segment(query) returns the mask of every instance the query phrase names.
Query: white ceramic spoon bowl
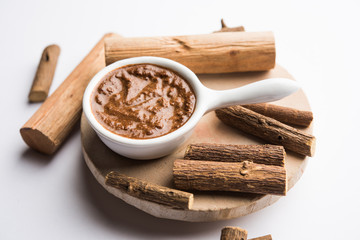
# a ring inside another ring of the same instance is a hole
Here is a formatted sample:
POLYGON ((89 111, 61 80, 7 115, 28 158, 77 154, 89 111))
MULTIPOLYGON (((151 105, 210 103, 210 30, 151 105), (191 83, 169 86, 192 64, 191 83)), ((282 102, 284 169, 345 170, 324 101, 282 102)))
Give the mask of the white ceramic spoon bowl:
POLYGON ((212 110, 233 105, 269 102, 281 99, 293 93, 299 89, 299 85, 293 80, 281 78, 277 78, 264 80, 244 86, 239 88, 219 91, 210 89, 204 86, 193 72, 182 64, 168 59, 156 57, 136 57, 118 61, 104 68, 95 75, 86 88, 83 99, 83 111, 90 125, 104 143, 106 145, 115 152, 129 158, 145 160, 158 158, 169 154, 188 139, 196 125, 204 114, 212 110), (108 130, 97 121, 91 109, 91 96, 95 88, 105 75, 113 70, 127 65, 136 64, 144 64, 142 63, 153 64, 167 68, 176 72, 182 76, 192 87, 195 93, 196 99, 196 104, 194 112, 188 121, 178 129, 166 135, 149 139, 134 139, 121 136, 114 133, 108 130))

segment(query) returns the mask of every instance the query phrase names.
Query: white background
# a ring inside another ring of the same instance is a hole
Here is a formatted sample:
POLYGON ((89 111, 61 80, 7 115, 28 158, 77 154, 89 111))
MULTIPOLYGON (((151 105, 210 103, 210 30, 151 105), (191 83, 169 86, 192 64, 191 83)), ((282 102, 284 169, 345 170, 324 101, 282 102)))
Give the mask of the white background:
POLYGON ((24 1, 10 1, 0 0, 0 95, 1 113, 0 204, 0 239, 219 239, 221 228, 228 225, 247 229, 250 238, 271 233, 275 240, 304 239, 360 239, 360 179, 359 138, 360 134, 359 83, 360 29, 360 5, 355 1, 194 1, 24 1), (55 42, 61 46, 61 52, 51 92, 61 83, 104 33, 115 32, 125 36, 175 35, 209 33, 220 28, 220 18, 225 19, 229 26, 244 25, 247 31, 271 30, 275 32, 277 51, 277 62, 286 68, 302 85, 310 101, 315 117, 314 133, 317 138, 317 155, 311 159, 302 178, 288 194, 270 207, 247 216, 231 220, 207 223, 189 223, 155 218, 132 207, 109 194, 96 182, 84 163, 81 152, 79 126, 58 152, 51 158, 28 149, 20 137, 19 130, 40 105, 27 103, 27 97, 43 48, 55 42))

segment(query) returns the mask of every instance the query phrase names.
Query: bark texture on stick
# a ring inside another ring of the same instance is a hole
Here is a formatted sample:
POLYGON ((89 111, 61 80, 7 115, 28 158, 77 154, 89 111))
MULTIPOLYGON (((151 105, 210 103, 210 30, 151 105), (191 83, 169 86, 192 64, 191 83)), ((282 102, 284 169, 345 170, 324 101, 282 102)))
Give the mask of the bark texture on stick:
POLYGON ((267 235, 255 238, 249 239, 250 240, 272 240, 272 236, 270 234, 268 235, 267 235))
POLYGON ((197 160, 182 160, 178 159, 174 163, 173 173, 175 186, 180 189, 187 190, 212 191, 225 191, 244 192, 264 194, 286 195, 287 187, 286 171, 284 167, 264 165, 246 161, 240 163, 226 162, 201 161, 197 160))
POLYGON ((124 175, 114 171, 111 172, 106 175, 106 184, 113 187, 117 188, 123 191, 132 196, 149 201, 169 206, 169 207, 177 209, 191 209, 193 202, 193 194, 186 192, 161 186, 154 184, 135 178, 124 175))
POLYGON ((248 234, 247 230, 240 228, 236 227, 232 227, 228 226, 230 227, 224 227, 221 232, 221 240, 247 240, 247 234, 248 234))
POLYGON ((253 111, 261 114, 275 119, 283 123, 307 127, 310 125, 313 119, 313 113, 310 111, 303 111, 292 108, 275 105, 273 104, 261 103, 259 104, 242 105, 242 107, 244 107, 253 111))
POLYGON ((43 51, 37 70, 30 92, 28 97, 30 102, 39 102, 43 101, 47 98, 48 94, 54 75, 58 59, 60 52, 60 47, 57 45, 51 45, 46 47, 43 51))
POLYGON ((223 33, 198 35, 155 37, 124 38, 113 36, 106 39, 105 44, 105 52, 106 64, 110 64, 118 60, 139 56, 155 56, 168 58, 179 62, 185 65, 196 73, 222 73, 233 72, 260 71, 272 69, 275 65, 275 48, 274 37, 271 32, 221 32, 223 33))
POLYGON ((241 32, 245 31, 245 30, 244 26, 233 27, 229 28, 225 23, 223 19, 221 19, 221 29, 219 31, 215 31, 214 33, 223 32, 241 32))
POLYGON ((271 145, 240 145, 224 144, 202 143, 196 144, 190 144, 187 148, 183 159, 200 160, 211 161, 232 162, 251 161, 255 163, 269 165, 284 166, 285 156, 286 154, 283 146, 271 145))
POLYGON ((228 125, 236 128, 244 132, 258 137, 270 143, 284 146, 287 149, 302 155, 313 156, 315 149, 315 137, 309 134, 304 133, 295 128, 282 123, 276 120, 240 106, 236 106, 215 110, 217 117, 223 122, 228 125))
POLYGON ((87 84, 96 73, 105 66, 104 51, 104 38, 113 35, 111 34, 106 34, 95 46, 90 52, 55 91, 42 105, 24 125, 20 130, 21 135, 23 139, 30 147, 43 153, 50 154, 54 153, 68 135, 80 117, 82 106, 82 97, 87 84))

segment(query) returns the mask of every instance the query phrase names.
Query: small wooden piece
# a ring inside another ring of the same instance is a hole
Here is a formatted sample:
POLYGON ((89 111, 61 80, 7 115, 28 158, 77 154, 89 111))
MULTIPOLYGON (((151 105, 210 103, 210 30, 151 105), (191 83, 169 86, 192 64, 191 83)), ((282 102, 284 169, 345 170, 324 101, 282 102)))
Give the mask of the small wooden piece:
POLYGON ((48 45, 44 50, 41 57, 35 77, 28 97, 30 102, 39 102, 43 101, 47 98, 50 87, 52 82, 60 52, 60 47, 57 45, 48 45))
POLYGON ((198 35, 155 37, 147 37, 125 38, 114 36, 108 37, 105 41, 105 56, 107 65, 119 60, 131 57, 144 56, 153 56, 169 58, 183 64, 196 73, 222 73, 235 72, 258 71, 268 70, 274 68, 275 64, 275 45, 273 33, 269 32, 221 32, 223 33, 198 35))
POLYGON ((284 167, 264 165, 246 161, 240 163, 226 162, 221 162, 190 160, 183 160, 177 159, 174 163, 173 173, 175 186, 180 189, 185 190, 214 191, 226 191, 243 192, 280 195, 286 195, 287 189, 286 171, 284 167))
POLYGON ((286 153, 283 146, 271 145, 240 145, 226 144, 204 143, 200 143, 196 144, 190 144, 187 148, 183 159, 200 160, 211 161, 232 162, 251 161, 255 163, 269 165, 284 166, 284 162, 286 153))
POLYGON ((228 226, 229 227, 224 227, 221 232, 221 240, 247 240, 247 234, 248 234, 247 230, 240 228, 236 227, 232 227, 228 226))
POLYGON ((240 106, 234 106, 221 109, 215 111, 218 118, 227 125, 234 127, 244 132, 258 137, 273 144, 283 145, 285 148, 305 156, 313 156, 315 149, 315 137, 309 134, 302 132, 297 129, 282 123, 274 119, 265 116, 240 106))
POLYGON ((270 234, 268 235, 267 235, 255 238, 249 239, 250 240, 272 240, 272 236, 270 234))
POLYGON ((274 104, 260 103, 261 104, 257 104, 243 105, 242 106, 253 111, 261 114, 275 119, 283 123, 307 127, 310 125, 313 119, 313 113, 310 111, 303 111, 292 108, 275 105, 274 104))
POLYGON ((105 66, 104 53, 104 38, 113 35, 111 34, 106 34, 95 46, 90 52, 56 90, 42 105, 24 125, 20 130, 21 136, 28 146, 43 153, 50 154, 54 153, 63 142, 79 119, 81 114, 83 93, 88 83, 97 72, 105 66))
POLYGON ((245 31, 245 30, 244 26, 233 27, 231 28, 227 27, 227 26, 224 21, 225 20, 221 19, 221 29, 219 31, 215 31, 214 33, 223 32, 241 32, 245 31))
POLYGON ((154 184, 132 177, 127 176, 114 171, 108 173, 106 177, 105 183, 110 186, 117 188, 127 193, 132 196, 140 198, 145 200, 162 204, 177 209, 190 209, 193 204, 193 194, 166 187, 161 186, 154 184))

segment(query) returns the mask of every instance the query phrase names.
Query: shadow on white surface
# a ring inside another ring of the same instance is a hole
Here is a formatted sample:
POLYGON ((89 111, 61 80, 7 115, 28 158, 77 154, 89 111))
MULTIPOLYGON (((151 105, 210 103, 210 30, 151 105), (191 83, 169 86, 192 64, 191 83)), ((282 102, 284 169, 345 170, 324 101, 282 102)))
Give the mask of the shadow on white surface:
POLYGON ((165 238, 163 239, 178 238, 194 237, 198 234, 208 233, 212 232, 212 236, 219 238, 222 227, 228 225, 229 220, 217 222, 198 223, 186 222, 157 218, 146 213, 126 203, 107 192, 96 180, 87 167, 83 159, 81 159, 80 169, 81 175, 81 187, 85 190, 80 193, 83 200, 91 205, 92 209, 92 213, 98 224, 104 225, 114 231, 121 233, 121 235, 141 235, 148 240, 150 235, 154 239, 165 238))

